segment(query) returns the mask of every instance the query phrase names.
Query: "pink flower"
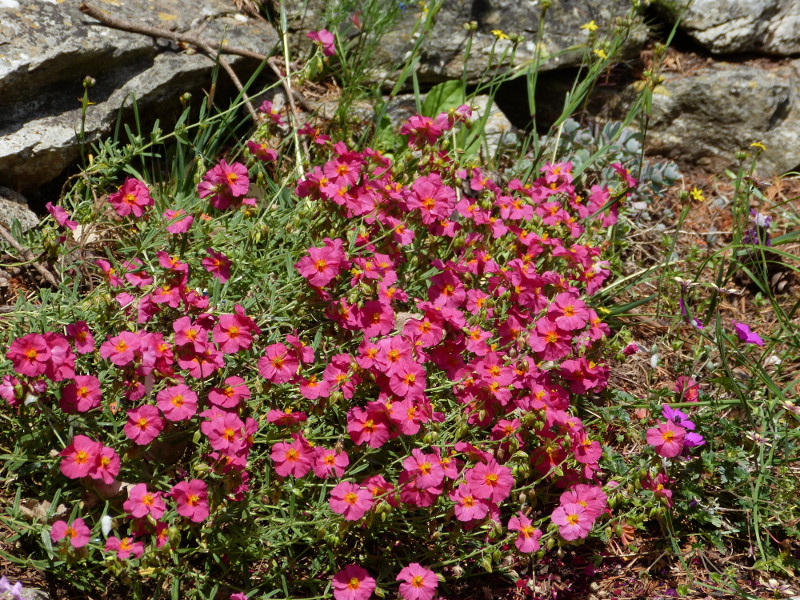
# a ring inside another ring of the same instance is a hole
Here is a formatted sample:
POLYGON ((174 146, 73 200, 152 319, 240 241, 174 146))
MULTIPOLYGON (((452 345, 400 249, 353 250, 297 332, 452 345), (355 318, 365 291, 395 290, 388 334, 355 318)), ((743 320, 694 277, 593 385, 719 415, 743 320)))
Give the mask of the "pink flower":
POLYGON ((335 39, 333 34, 326 29, 321 29, 317 31, 311 31, 306 34, 306 37, 317 43, 322 47, 322 51, 325 56, 331 56, 335 55, 335 39))
POLYGON ((486 500, 475 497, 470 487, 467 483, 462 483, 448 496, 455 504, 454 510, 457 520, 467 522, 477 519, 482 519, 488 514, 489 506, 486 500))
POLYGON ((366 443, 373 448, 377 448, 381 446, 390 438, 389 423, 384 413, 380 413, 376 411, 366 411, 359 407, 354 407, 348 412, 347 419, 347 431, 352 441, 358 445, 366 443))
POLYGON ((648 444, 655 446, 658 455, 669 458, 677 456, 683 450, 686 431, 684 428, 679 426, 668 420, 668 421, 661 423, 656 427, 647 430, 647 440, 648 444))
POLYGON ((763 346, 763 341, 759 334, 752 332, 747 324, 741 322, 733 321, 733 325, 738 338, 741 341, 748 344, 754 344, 758 346, 763 346))
POLYGON ((277 125, 281 127, 285 126, 283 119, 278 109, 274 106, 272 102, 268 100, 264 100, 260 106, 258 110, 263 114, 270 120, 277 125))
POLYGON ((95 461, 88 474, 92 479, 102 480, 105 484, 109 485, 113 484, 120 469, 120 460, 118 454, 110 447, 102 445, 97 453, 95 461))
POLYGON ((508 529, 519 532, 518 536, 515 542, 516 547, 523 553, 528 553, 536 551, 540 549, 539 539, 542 535, 541 531, 533 527, 531 520, 520 512, 518 516, 513 517, 509 520, 508 529))
POLYGON ((364 488, 351 482, 343 481, 331 490, 331 496, 329 500, 329 504, 333 512, 344 515, 345 520, 354 521, 361 519, 368 510, 372 507, 373 501, 372 494, 364 488))
POLYGON ((553 512, 551 518, 554 523, 559 526, 559 532, 562 538, 568 541, 586 537, 591 529, 594 520, 585 507, 579 504, 569 503, 556 508, 553 512))
POLYGON ((171 421, 179 421, 191 418, 196 412, 198 399, 196 393, 184 384, 177 385, 168 387, 158 393, 156 397, 158 407, 163 413, 165 418, 171 421))
POLYGON ((245 315, 244 310, 239 304, 236 304, 234 314, 221 314, 213 330, 213 340, 219 347, 222 352, 228 354, 232 354, 249 348, 252 342, 254 334, 260 333, 260 330, 252 319, 245 315))
POLYGON ((73 548, 80 548, 85 546, 89 543, 91 531, 82 518, 75 518, 72 523, 68 525, 64 520, 59 520, 53 523, 50 534, 52 542, 55 543, 66 537, 73 548))
POLYGON ((139 335, 133 332, 123 331, 119 336, 111 337, 100 346, 100 354, 102 358, 108 359, 117 366, 125 366, 129 363, 134 360, 136 351, 139 350, 141 343, 139 335))
POLYGON ((589 314, 584 302, 579 299, 576 295, 568 293, 561 293, 556 296, 553 302, 548 309, 547 317, 553 321, 558 328, 567 331, 582 329, 588 321, 589 314))
POLYGON ((158 408, 151 405, 144 405, 140 407, 127 412, 127 421, 123 428, 123 430, 127 437, 139 445, 146 445, 155 439, 163 429, 164 423, 158 408))
POLYGON ((232 376, 225 379, 225 385, 221 387, 215 387, 210 390, 208 396, 209 402, 222 408, 235 408, 239 406, 242 400, 250 397, 250 391, 241 377, 232 376))
POLYGON ((16 339, 11 342, 6 358, 12 361, 14 370, 19 374, 31 377, 36 377, 43 374, 47 368, 47 364, 51 353, 45 337, 41 335, 32 333, 16 339))
POLYGON ((273 445, 271 453, 271 458, 275 464, 275 472, 282 477, 291 475, 297 478, 305 476, 312 469, 312 452, 306 441, 296 436, 292 442, 279 442, 273 445))
POLYGON ((95 347, 95 342, 87 323, 84 321, 77 321, 77 322, 67 325, 66 330, 67 337, 71 340, 75 347, 75 351, 79 354, 86 354, 94 351, 95 347))
POLYGON ((285 383, 291 381, 296 374, 299 363, 295 353, 290 353, 285 345, 281 343, 276 343, 266 347, 265 354, 258 362, 258 369, 260 374, 269 381, 276 384, 285 383))
POLYGON ((403 463, 404 469, 412 475, 416 487, 423 489, 433 488, 439 486, 444 479, 444 472, 438 457, 433 454, 424 454, 420 449, 413 449, 411 456, 406 458, 403 463))
POLYGON ((207 518, 209 514, 209 510, 207 486, 202 480, 194 479, 188 482, 182 482, 175 485, 171 490, 170 494, 177 504, 177 511, 180 515, 188 518, 193 522, 197 523, 201 522, 207 518))
POLYGON ((50 213, 61 227, 65 227, 74 231, 77 226, 77 222, 70 220, 70 215, 63 207, 55 205, 48 201, 45 206, 46 210, 50 213))
POLYGON ((131 488, 128 493, 128 500, 123 503, 123 509, 135 518, 142 518, 149 515, 156 520, 160 519, 166 510, 166 506, 160 492, 152 493, 148 491, 145 483, 139 483, 131 488))
POLYGON ((107 540, 105 547, 106 551, 115 551, 119 560, 124 560, 132 556, 135 558, 139 558, 144 552, 144 542, 133 542, 132 538, 128 537, 120 539, 114 536, 110 536, 107 540))
POLYGON ((407 397, 412 398, 421 396, 424 392, 426 385, 426 372, 424 368, 415 362, 406 361, 396 369, 389 379, 389 386, 393 393, 401 397, 407 397))
POLYGON ((421 566, 419 563, 413 563, 403 568, 395 579, 402 582, 399 587, 400 594, 404 600, 431 600, 434 598, 439 581, 437 576, 433 571, 421 566))
POLYGON ((198 193, 201 198, 211 197, 209 201, 213 207, 223 210, 229 207, 233 198, 245 195, 249 188, 249 177, 246 167, 242 164, 237 162, 230 165, 223 159, 218 164, 207 171, 202 181, 197 187, 198 193))
MULTIPOLYGON (((225 413, 216 416, 209 421, 204 422, 201 426, 202 432, 208 437, 211 447, 222 452, 232 454, 238 451, 243 445, 244 432, 244 424, 236 413, 225 413)), ((204 415, 211 411, 207 411, 204 415)))
POLYGON ((99 455, 102 445, 83 435, 76 435, 70 444, 58 454, 64 458, 60 464, 60 470, 67 478, 74 479, 84 477, 89 475, 89 473, 93 468, 99 455))
POLYGON ((185 216, 183 209, 174 210, 168 209, 163 214, 164 219, 170 222, 170 224, 166 226, 166 231, 171 234, 178 234, 187 233, 193 223, 194 219, 192 215, 185 216))
POLYGON ((138 218, 142 217, 146 209, 153 206, 154 202, 150 195, 146 184, 138 179, 128 177, 123 184, 119 187, 118 191, 108 196, 108 201, 115 210, 121 216, 126 216, 131 214, 138 218))
POLYGON ((335 600, 368 600, 372 594, 376 587, 376 582, 365 569, 352 563, 334 575, 332 582, 333 594, 335 600))
POLYGON ((84 412, 99 407, 101 402, 101 394, 99 381, 96 377, 89 375, 79 375, 74 378, 74 382, 67 384, 62 391, 59 406, 66 412, 84 412))
POLYGON ((333 247, 327 246, 322 247, 312 247, 308 248, 308 255, 300 259, 294 266, 302 276, 307 279, 310 285, 321 288, 328 284, 339 274, 344 255, 333 247))
POLYGON ((266 143, 249 140, 247 142, 247 146, 250 153, 262 162, 269 162, 277 160, 277 151, 268 147, 266 143))
POLYGON ((497 463, 495 459, 491 458, 485 463, 478 463, 466 473, 466 479, 476 497, 490 500, 496 504, 500 504, 510 493, 514 480, 510 469, 497 463))
POLYGON ((556 361, 568 355, 571 351, 571 333, 562 329, 553 321, 548 318, 542 318, 537 321, 535 331, 532 332, 528 340, 530 346, 539 356, 541 360, 550 361, 556 361))
POLYGON ((314 450, 315 458, 314 456, 313 471, 316 476, 324 479, 333 476, 339 477, 343 476, 345 469, 349 464, 349 459, 346 453, 343 451, 338 452, 334 449, 325 449, 318 446, 314 450))
POLYGON ((202 259, 201 264, 206 270, 223 283, 229 280, 231 262, 225 255, 210 248, 207 248, 207 252, 209 256, 202 259))
POLYGON ((400 128, 400 134, 409 136, 409 146, 415 146, 420 147, 426 144, 433 144, 444 133, 432 118, 419 115, 414 115, 400 128))

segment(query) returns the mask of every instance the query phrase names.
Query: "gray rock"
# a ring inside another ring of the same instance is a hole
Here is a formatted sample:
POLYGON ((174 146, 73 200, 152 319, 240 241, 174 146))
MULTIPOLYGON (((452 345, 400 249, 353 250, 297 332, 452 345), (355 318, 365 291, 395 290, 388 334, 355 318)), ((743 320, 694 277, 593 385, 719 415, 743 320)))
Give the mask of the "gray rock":
MULTIPOLYGON (((501 67, 508 66, 512 43, 507 40, 499 40, 492 34, 492 30, 500 30, 507 34, 522 34, 525 39, 516 49, 514 64, 519 65, 534 58, 541 3, 537 0, 446 0, 436 17, 434 29, 425 44, 417 74, 421 82, 434 83, 462 77, 468 36, 462 25, 475 20, 477 26, 466 67, 468 83, 476 83, 485 77, 495 75, 501 67), (508 51, 508 55, 501 61, 501 57, 508 51)), ((593 19, 601 28, 600 33, 613 27, 615 19, 629 14, 630 2, 601 0, 554 0, 546 15, 542 47, 542 71, 580 64, 585 53, 588 34, 579 27, 593 19)), ((386 78, 388 88, 393 85, 398 74, 391 66, 401 63, 416 41, 414 30, 420 15, 415 3, 406 3, 409 7, 400 12, 398 23, 384 36, 377 55, 385 68, 370 75, 372 80, 381 81, 386 78)), ((325 26, 325 0, 307 0, 289 9, 289 25, 300 34, 294 43, 309 45, 302 37, 305 32, 325 26)), ((638 16, 624 47, 628 53, 641 46, 647 33, 638 16)), ((342 29, 349 34, 357 33, 346 22, 342 29)), ((279 5, 278 0, 271 0, 276 11, 279 5)))
MULTIPOLYGON (((698 42, 713 53, 730 53, 753 52, 784 56, 800 53, 800 0, 694 0, 681 20, 680 28, 698 42)), ((676 18, 687 1, 683 0, 658 0, 658 4, 666 14, 676 18)))
MULTIPOLYGON (((130 107, 135 96, 141 114, 155 114, 168 106, 173 112, 180 109, 178 98, 183 92, 208 87, 214 63, 205 56, 180 53, 170 43, 109 28, 80 13, 78 0, 0 0, 0 183, 23 191, 32 191, 56 177, 80 156, 77 135, 81 120, 79 99, 83 94, 82 80, 88 75, 96 79, 97 85, 89 90, 89 99, 95 103, 87 110, 86 139, 92 141, 111 132, 121 107, 130 107)), ((222 0, 127 0, 94 2, 111 16, 162 28, 188 32, 200 36, 215 47, 221 42, 268 54, 277 41, 277 35, 266 23, 248 19, 236 12, 232 4, 222 0)), ((236 65, 246 60, 230 56, 228 61, 236 65)))
MULTIPOLYGON (((762 175, 783 173, 800 165, 800 86, 799 82, 800 61, 794 61, 785 67, 772 71, 749 65, 717 63, 686 76, 674 75, 656 88, 653 98, 653 109, 648 131, 649 151, 683 162, 692 162, 711 171, 719 172, 735 163, 735 153, 740 150, 756 151, 748 146, 755 142, 762 142, 766 147, 758 162, 758 170, 762 175)), ((611 101, 618 106, 609 116, 619 118, 623 107, 637 94, 632 86, 611 101)))
POLYGON ((0 220, 7 228, 11 227, 14 220, 19 222, 22 231, 26 231, 38 225, 39 220, 36 214, 31 211, 28 207, 27 199, 23 196, 15 191, 0 185, 0 220))

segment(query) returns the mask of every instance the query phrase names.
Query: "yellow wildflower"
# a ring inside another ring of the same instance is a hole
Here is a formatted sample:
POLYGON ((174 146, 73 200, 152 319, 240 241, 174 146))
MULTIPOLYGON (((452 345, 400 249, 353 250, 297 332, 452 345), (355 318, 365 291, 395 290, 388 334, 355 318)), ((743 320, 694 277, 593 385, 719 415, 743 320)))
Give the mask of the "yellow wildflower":
POLYGON ((496 29, 491 31, 492 34, 499 40, 507 40, 509 39, 508 35, 503 32, 502 30, 496 29))
POLYGON ((598 26, 593 19, 590 21, 580 26, 581 31, 582 30, 586 30, 590 32, 595 32, 598 28, 598 26))
POLYGON ((690 192, 690 195, 693 200, 697 202, 701 202, 706 201, 702 191, 702 190, 694 186, 690 192))
POLYGON ((594 52, 593 53, 601 59, 604 60, 608 58, 607 54, 604 50, 600 49, 596 49, 592 51, 594 52))
POLYGON ((759 141, 760 142, 754 142, 750 144, 750 147, 753 148, 759 149, 762 151, 766 151, 766 147, 763 143, 759 141))

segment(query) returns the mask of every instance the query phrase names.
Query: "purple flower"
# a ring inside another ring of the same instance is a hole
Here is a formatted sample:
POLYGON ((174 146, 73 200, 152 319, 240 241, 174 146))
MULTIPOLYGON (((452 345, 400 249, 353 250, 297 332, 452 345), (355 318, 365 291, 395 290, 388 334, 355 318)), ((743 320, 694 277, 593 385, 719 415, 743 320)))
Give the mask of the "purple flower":
POLYGON ((756 333, 751 331, 748 325, 737 321, 733 321, 733 325, 739 340, 745 343, 761 346, 763 345, 763 339, 756 333))
POLYGON ((671 407, 666 404, 662 406, 662 413, 665 419, 671 420, 675 424, 680 426, 690 431, 695 430, 695 424, 690 420, 688 415, 680 410, 671 407))
MULTIPOLYGON (((684 440, 684 448, 688 448, 697 447, 704 445, 705 443, 703 436, 695 432, 690 431, 685 435, 684 440)), ((686 421, 683 424, 684 428, 686 425, 686 421)))

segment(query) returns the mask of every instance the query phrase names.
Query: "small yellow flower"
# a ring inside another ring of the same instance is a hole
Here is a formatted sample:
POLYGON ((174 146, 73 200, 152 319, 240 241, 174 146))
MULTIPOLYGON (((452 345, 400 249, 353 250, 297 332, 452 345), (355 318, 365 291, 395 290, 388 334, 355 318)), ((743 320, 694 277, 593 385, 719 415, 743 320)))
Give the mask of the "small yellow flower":
POLYGON ((594 52, 593 53, 601 59, 604 60, 608 58, 607 54, 604 50, 600 49, 596 49, 592 51, 594 52))
POLYGON ((507 40, 509 39, 508 35, 503 32, 502 30, 496 29, 491 31, 492 34, 499 40, 507 40))
POLYGON ((690 195, 693 200, 697 202, 701 202, 705 201, 705 198, 703 194, 702 190, 699 189, 695 187, 694 186, 690 192, 690 195))
POLYGON ((766 146, 761 142, 754 142, 750 144, 750 147, 753 148, 759 149, 763 152, 764 151, 766 151, 766 146))
POLYGON ((586 30, 590 32, 595 32, 598 28, 598 26, 593 19, 590 21, 580 26, 581 31, 582 30, 586 30))

